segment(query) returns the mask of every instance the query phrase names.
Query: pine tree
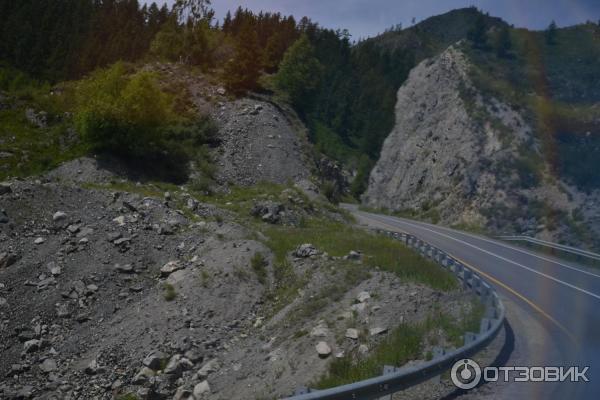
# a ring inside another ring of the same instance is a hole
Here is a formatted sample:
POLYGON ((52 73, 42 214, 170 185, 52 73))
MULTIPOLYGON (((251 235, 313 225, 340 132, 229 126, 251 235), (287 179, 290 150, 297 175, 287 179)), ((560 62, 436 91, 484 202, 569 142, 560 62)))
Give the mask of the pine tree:
POLYGON ((231 11, 228 11, 223 21, 222 30, 226 33, 230 33, 232 21, 231 11))
POLYGON ((545 39, 547 44, 550 45, 555 45, 556 43, 557 29, 557 25, 555 21, 553 19, 549 25, 545 32, 545 39))
POLYGON ((174 9, 181 21, 190 21, 194 24, 202 20, 206 20, 210 21, 214 16, 214 11, 210 8, 211 4, 211 0, 176 0, 174 7, 174 9))
POLYGON ((503 58, 508 57, 511 47, 512 49, 512 45, 509 28, 503 25, 496 33, 494 37, 493 44, 494 50, 497 56, 503 58))
POLYGON ((239 34, 236 39, 236 53, 234 57, 226 63, 224 74, 224 79, 228 88, 235 93, 242 93, 256 88, 258 79, 260 75, 261 63, 261 50, 258 44, 258 37, 256 32, 248 21, 241 28, 239 34))
POLYGON ((487 26, 484 15, 480 13, 478 13, 473 26, 467 33, 467 37, 471 42, 473 47, 482 50, 487 48, 487 26))
POLYGON ((307 36, 303 35, 287 50, 281 63, 280 69, 276 76, 275 81, 278 87, 288 93, 293 104, 302 109, 309 102, 311 94, 315 91, 319 84, 319 78, 322 68, 315 55, 315 51, 307 36))

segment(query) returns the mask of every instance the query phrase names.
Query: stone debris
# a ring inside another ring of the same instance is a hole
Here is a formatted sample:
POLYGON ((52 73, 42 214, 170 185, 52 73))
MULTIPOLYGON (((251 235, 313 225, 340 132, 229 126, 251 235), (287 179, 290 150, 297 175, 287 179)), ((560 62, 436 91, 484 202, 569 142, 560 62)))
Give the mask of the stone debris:
POLYGON ((318 251, 314 245, 310 244, 301 244, 303 245, 298 246, 294 252, 293 253, 294 256, 302 258, 305 258, 318 255, 318 251))
POLYGON ((180 270, 184 268, 182 264, 178 261, 171 261, 166 264, 160 269, 161 275, 165 277, 168 276, 174 272, 180 270))
POLYGON ((196 399, 200 399, 209 394, 210 394, 211 391, 209 383, 207 381, 203 381, 194 386, 193 394, 196 399))
POLYGON ((363 291, 358 294, 356 300, 361 303, 365 303, 367 300, 371 299, 371 296, 369 292, 363 291))
POLYGON ((53 222, 59 222, 63 221, 67 219, 67 215, 66 213, 61 211, 57 211, 53 216, 53 222))
POLYGON ((359 333, 357 329, 352 328, 348 328, 345 333, 345 337, 350 339, 357 340, 359 337, 359 333))
POLYGON ((330 347, 326 342, 322 341, 315 346, 318 355, 319 355, 320 358, 326 358, 331 355, 332 351, 330 347))
POLYGON ((369 332, 370 336, 376 336, 387 332, 388 329, 384 327, 376 327, 369 329, 369 332))

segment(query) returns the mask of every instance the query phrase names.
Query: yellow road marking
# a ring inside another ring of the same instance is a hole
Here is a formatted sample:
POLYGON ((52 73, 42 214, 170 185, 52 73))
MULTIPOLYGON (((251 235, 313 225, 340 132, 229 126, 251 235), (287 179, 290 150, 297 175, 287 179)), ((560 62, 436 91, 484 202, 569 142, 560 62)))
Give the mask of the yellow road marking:
MULTIPOLYGON (((455 259, 478 273, 497 285, 502 287, 523 301, 543 316, 553 323, 569 337, 573 341, 575 345, 579 347, 580 345, 574 335, 565 327, 541 308, 530 300, 506 284, 493 277, 470 264, 448 252, 445 252, 455 259)), ((402 229, 381 221, 376 220, 374 221, 400 232, 408 233, 402 229)))

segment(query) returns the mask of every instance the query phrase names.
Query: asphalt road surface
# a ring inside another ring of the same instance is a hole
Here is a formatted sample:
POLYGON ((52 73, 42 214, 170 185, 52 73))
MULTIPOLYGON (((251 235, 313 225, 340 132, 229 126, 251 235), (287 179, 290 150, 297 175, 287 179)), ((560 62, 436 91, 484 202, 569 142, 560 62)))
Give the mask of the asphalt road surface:
POLYGON ((485 237, 411 220, 359 211, 356 206, 345 205, 361 223, 387 230, 410 233, 452 255, 477 271, 496 288, 507 309, 507 320, 514 333, 514 348, 504 366, 553 366, 589 368, 586 375, 590 382, 566 382, 558 383, 540 382, 532 383, 512 382, 507 384, 487 383, 491 397, 501 399, 600 399, 600 270, 587 268, 556 259, 485 237))

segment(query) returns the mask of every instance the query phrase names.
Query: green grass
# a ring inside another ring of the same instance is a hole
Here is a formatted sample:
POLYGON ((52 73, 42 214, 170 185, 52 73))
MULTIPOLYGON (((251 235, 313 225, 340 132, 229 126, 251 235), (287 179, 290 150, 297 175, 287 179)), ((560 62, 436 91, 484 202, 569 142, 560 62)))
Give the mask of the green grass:
POLYGON ((208 288, 212 280, 212 278, 210 274, 205 270, 202 270, 199 277, 202 285, 204 288, 208 288))
POLYGON ((449 343, 457 347, 464 343, 464 333, 468 331, 475 332, 479 331, 479 324, 483 314, 483 306, 475 300, 469 309, 465 309, 459 319, 455 320, 437 310, 424 322, 420 324, 402 324, 390 332, 386 339, 382 342, 366 356, 360 356, 356 354, 351 354, 343 358, 333 360, 330 364, 327 373, 310 386, 320 389, 329 388, 375 377, 381 375, 384 364, 400 367, 412 360, 431 358, 430 351, 425 352, 428 332, 443 331, 449 343))
POLYGON ((373 234, 361 229, 344 224, 320 219, 307 219, 303 227, 297 228, 292 228, 277 226, 268 227, 264 232, 269 239, 266 243, 274 253, 278 263, 283 263, 287 253, 303 243, 311 243, 332 256, 345 256, 352 250, 358 250, 364 254, 363 263, 366 267, 375 267, 394 273, 405 281, 422 283, 439 290, 453 290, 457 285, 452 275, 408 248, 398 241, 383 235, 373 234))
POLYGON ((261 284, 265 284, 267 280, 268 273, 266 267, 268 265, 266 260, 264 256, 261 252, 257 252, 251 259, 250 263, 252 269, 256 275, 258 280, 261 284))
POLYGON ((82 156, 87 149, 82 145, 78 134, 71 129, 73 125, 71 117, 65 112, 70 111, 71 92, 69 84, 63 84, 60 91, 51 92, 52 88, 47 84, 41 83, 14 69, 0 62, 0 91, 7 95, 9 108, 0 110, 0 152, 11 153, 9 157, 0 159, 0 181, 9 177, 25 177, 44 173, 65 161, 82 156), (30 123, 25 116, 27 107, 37 112, 43 111, 47 113, 47 127, 39 128, 30 123))
POLYGON ((312 243, 321 251, 325 251, 331 256, 345 256, 352 250, 360 250, 363 254, 362 264, 346 262, 336 271, 344 275, 335 278, 336 282, 325 289, 322 293, 315 296, 299 310, 295 314, 308 316, 331 301, 337 300, 350 286, 368 278, 369 271, 375 268, 393 273, 406 282, 422 283, 438 290, 447 291, 455 289, 457 285, 455 278, 449 273, 405 246, 398 241, 383 235, 375 234, 341 223, 325 219, 307 218, 301 227, 268 226, 262 232, 269 238, 265 243, 275 255, 274 269, 275 287, 270 297, 278 300, 276 309, 288 303, 297 295, 297 291, 304 286, 309 276, 298 275, 287 258, 287 254, 303 243, 312 243))
POLYGON ((337 222, 309 219, 303 227, 290 230, 284 227, 271 227, 264 232, 270 238, 268 244, 274 252, 278 261, 283 261, 286 253, 303 243, 311 243, 332 256, 344 256, 352 250, 360 250, 364 255, 363 260, 364 266, 375 267, 392 272, 407 281, 422 283, 439 290, 450 290, 456 287, 454 278, 435 264, 425 259, 396 240, 383 235, 372 234, 362 229, 343 224, 337 222))
POLYGON ((359 283, 371 277, 371 274, 368 268, 351 262, 347 262, 335 269, 335 274, 331 278, 332 283, 326 285, 317 293, 309 297, 292 311, 288 317, 288 322, 293 323, 306 320, 311 320, 330 304, 340 301, 348 291, 359 283))
POLYGON ((176 290, 175 289, 173 285, 166 282, 163 286, 163 296, 166 301, 173 301, 177 296, 176 290))
POLYGON ((0 168, 0 181, 10 176, 15 177, 23 177, 40 174, 58 166, 62 162, 81 156, 86 153, 84 147, 79 143, 77 134, 70 132, 69 122, 50 123, 47 128, 36 128, 26 120, 24 107, 16 109, 0 110, 0 152, 5 152, 11 154, 9 157, 1 159, 0 168))
POLYGON ((136 395, 132 393, 128 393, 117 397, 117 400, 139 400, 139 397, 136 395))
POLYGON ((175 185, 159 182, 139 184, 129 181, 120 181, 118 182, 111 182, 106 184, 86 183, 82 185, 84 188, 89 189, 105 190, 123 192, 138 194, 145 197, 153 197, 155 198, 162 197, 167 190, 172 192, 180 189, 175 185))

